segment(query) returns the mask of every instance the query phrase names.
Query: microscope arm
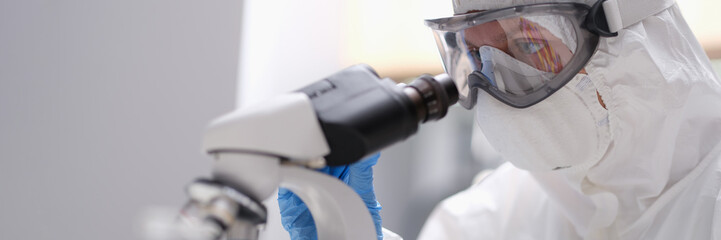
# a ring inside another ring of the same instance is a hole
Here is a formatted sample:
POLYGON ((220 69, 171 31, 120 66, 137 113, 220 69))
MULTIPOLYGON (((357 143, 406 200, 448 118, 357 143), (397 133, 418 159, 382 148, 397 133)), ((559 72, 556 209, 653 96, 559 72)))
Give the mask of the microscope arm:
MULTIPOLYGON (((248 153, 219 153, 214 168, 213 179, 235 190, 240 194, 249 195, 253 192, 271 192, 279 186, 287 188, 294 193, 305 203, 312 215, 317 229, 318 239, 345 239, 352 240, 375 239, 375 227, 368 210, 358 195, 349 187, 338 179, 302 166, 291 164, 281 164, 277 157, 248 153), (277 179, 274 185, 267 179, 277 179), (262 185, 267 189, 259 189, 262 185)), ((236 219, 226 216, 227 233, 231 239, 252 239, 257 237, 257 230, 253 227, 255 222, 243 222, 243 219, 236 219)))
POLYGON ((281 172, 282 178, 280 186, 288 189, 295 193, 306 204, 312 215, 317 229, 318 239, 345 239, 352 240, 375 239, 376 235, 375 227, 368 210, 366 206, 355 192, 341 181, 328 175, 314 171, 309 171, 303 168, 295 166, 281 166, 281 172))
MULTIPOLYGON (((212 123, 206 134, 205 147, 217 158, 213 167, 213 179, 254 199, 267 199, 278 186, 287 188, 296 194, 308 207, 314 219, 319 239, 375 239, 375 226, 365 205, 356 193, 340 180, 305 167, 302 165, 313 164, 313 160, 322 160, 329 150, 308 96, 301 93, 292 93, 279 96, 265 103, 262 108, 241 109, 220 118, 212 123), (281 164, 281 156, 294 156, 285 164, 281 164)), ((230 224, 228 233, 240 237, 254 236, 253 229, 246 225, 230 224)))

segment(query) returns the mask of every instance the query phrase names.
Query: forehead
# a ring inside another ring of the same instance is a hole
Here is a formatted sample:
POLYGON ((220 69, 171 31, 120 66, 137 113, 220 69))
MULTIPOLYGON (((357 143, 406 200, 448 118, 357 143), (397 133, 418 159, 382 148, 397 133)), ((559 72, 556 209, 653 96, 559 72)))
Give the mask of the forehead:
POLYGON ((545 27, 533 21, 523 18, 512 18, 508 19, 496 20, 462 30, 465 43, 472 47, 478 47, 483 45, 502 46, 506 42, 518 38, 535 38, 540 39, 555 38, 553 34, 548 31, 545 27))
POLYGON ((471 27, 463 30, 464 40, 467 44, 473 47, 478 47, 484 45, 491 45, 493 46, 501 44, 507 41, 507 37, 505 32, 501 24, 497 21, 493 21, 471 27))

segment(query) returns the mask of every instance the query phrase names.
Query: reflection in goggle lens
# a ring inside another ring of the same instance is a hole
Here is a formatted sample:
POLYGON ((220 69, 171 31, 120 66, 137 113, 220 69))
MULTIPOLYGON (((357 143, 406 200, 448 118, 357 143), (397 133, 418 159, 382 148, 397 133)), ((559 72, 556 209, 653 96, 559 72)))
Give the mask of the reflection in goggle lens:
POLYGON ((541 101, 562 87, 579 72, 583 72, 583 67, 589 60, 598 45, 599 31, 582 27, 589 26, 590 6, 576 3, 549 3, 545 4, 533 4, 459 15, 447 18, 426 20, 426 24, 433 29, 446 72, 455 79, 460 95, 459 103, 467 108, 473 107, 477 90, 482 90, 508 105, 519 108, 528 107, 541 101))
POLYGON ((517 95, 525 95, 541 89, 543 85, 561 71, 567 62, 571 59, 573 52, 565 42, 575 43, 575 39, 564 34, 558 27, 568 25, 561 16, 536 16, 531 19, 520 17, 491 21, 459 31, 454 39, 460 40, 455 43, 464 54, 460 54, 456 59, 456 67, 453 75, 457 81, 459 89, 463 96, 467 96, 469 89, 465 80, 472 72, 477 71, 481 72, 489 83, 502 92, 517 95))

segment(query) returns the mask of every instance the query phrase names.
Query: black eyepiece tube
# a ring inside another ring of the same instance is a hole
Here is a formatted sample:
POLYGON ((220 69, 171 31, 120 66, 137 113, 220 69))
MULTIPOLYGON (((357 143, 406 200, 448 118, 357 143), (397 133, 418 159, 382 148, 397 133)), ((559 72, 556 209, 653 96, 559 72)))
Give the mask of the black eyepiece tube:
POLYGON ((309 96, 331 151, 325 158, 327 165, 333 166, 353 163, 390 145, 403 140, 417 132, 419 123, 442 119, 446 114, 449 107, 458 101, 458 92, 454 83, 447 75, 443 74, 433 77, 429 75, 420 76, 409 84, 397 84, 389 79, 380 79, 373 69, 366 65, 355 65, 299 90, 309 96))
MULTIPOLYGON (((418 110, 423 122, 426 122, 430 120, 437 120, 443 118, 446 114, 449 107, 457 102, 459 97, 459 94, 454 82, 450 78, 447 74, 442 74, 435 77, 428 75, 422 75, 410 83, 409 87, 417 91, 420 96, 421 103, 416 105, 421 106, 418 110)), ((413 101, 420 101, 409 91, 404 91, 413 101)))

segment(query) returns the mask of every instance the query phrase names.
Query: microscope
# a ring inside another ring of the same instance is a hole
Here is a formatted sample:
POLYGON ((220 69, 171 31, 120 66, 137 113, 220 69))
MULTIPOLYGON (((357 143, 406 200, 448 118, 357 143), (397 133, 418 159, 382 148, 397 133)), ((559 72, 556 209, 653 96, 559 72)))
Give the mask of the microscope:
POLYGON ((419 124, 443 118, 449 107, 458 101, 458 91, 453 80, 444 74, 436 76, 422 75, 408 84, 397 84, 389 78, 381 79, 368 65, 355 65, 293 92, 280 95, 256 106, 243 107, 216 119, 207 127, 202 148, 215 159, 211 178, 196 180, 187 187, 188 201, 178 218, 179 223, 194 231, 186 239, 256 239, 267 220, 267 210, 260 201, 269 197, 279 187, 288 188, 306 204, 314 219, 319 239, 375 239, 375 228, 369 212, 358 195, 339 179, 313 170, 327 166, 336 166, 354 163, 388 146, 405 139, 417 132, 419 124))

